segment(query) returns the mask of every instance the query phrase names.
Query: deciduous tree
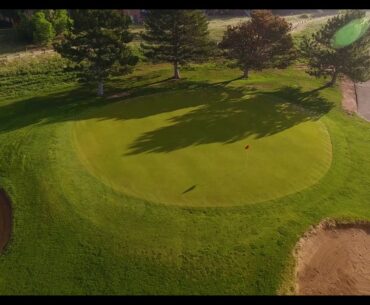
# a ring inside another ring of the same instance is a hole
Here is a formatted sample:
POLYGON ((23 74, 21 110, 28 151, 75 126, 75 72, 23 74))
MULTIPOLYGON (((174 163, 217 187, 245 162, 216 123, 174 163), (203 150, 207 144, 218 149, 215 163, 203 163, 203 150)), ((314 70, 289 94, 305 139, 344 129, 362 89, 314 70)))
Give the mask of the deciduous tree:
POLYGON ((225 56, 230 59, 235 61, 235 65, 239 67, 244 73, 243 77, 247 78, 250 70, 254 70, 258 71, 267 68, 284 68, 288 66, 294 58, 295 53, 293 49, 293 42, 290 32, 291 26, 284 18, 273 15, 269 10, 253 10, 251 13, 251 19, 236 26, 229 26, 226 31, 221 42, 218 46, 225 51, 225 56))

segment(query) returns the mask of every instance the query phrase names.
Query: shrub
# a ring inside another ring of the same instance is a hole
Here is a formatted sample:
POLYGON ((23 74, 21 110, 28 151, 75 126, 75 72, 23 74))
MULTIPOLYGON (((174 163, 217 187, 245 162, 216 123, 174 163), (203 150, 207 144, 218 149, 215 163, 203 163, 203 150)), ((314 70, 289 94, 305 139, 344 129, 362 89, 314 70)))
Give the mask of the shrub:
POLYGON ((38 12, 34 14, 32 18, 33 38, 34 43, 42 45, 47 45, 52 42, 56 34, 52 24, 46 18, 44 13, 42 12, 38 12))
POLYGON ((51 21, 55 30, 57 36, 58 35, 62 34, 68 31, 69 31, 72 25, 72 20, 69 16, 67 10, 63 9, 59 9, 54 11, 54 14, 51 21))

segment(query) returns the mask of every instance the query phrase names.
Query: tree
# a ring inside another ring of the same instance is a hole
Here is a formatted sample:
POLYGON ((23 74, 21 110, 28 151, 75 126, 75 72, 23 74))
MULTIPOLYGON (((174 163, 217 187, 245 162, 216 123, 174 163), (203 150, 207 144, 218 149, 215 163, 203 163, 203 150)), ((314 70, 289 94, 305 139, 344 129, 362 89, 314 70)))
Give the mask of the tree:
POLYGON ((56 35, 59 35, 64 33, 70 29, 72 25, 72 20, 69 15, 67 10, 65 9, 55 9, 57 10, 49 9, 42 10, 43 14, 44 13, 47 20, 52 23, 54 29, 56 33, 56 35))
POLYGON ((41 12, 36 12, 32 17, 31 21, 33 32, 33 40, 36 44, 45 45, 49 44, 54 38, 56 34, 54 29, 51 23, 46 18, 44 13, 40 11, 41 12))
POLYGON ((284 68, 288 66, 296 56, 293 47, 293 41, 289 32, 291 28, 290 24, 286 22, 284 18, 273 15, 269 10, 253 10, 251 13, 251 19, 245 22, 235 26, 229 26, 226 31, 221 42, 218 46, 225 51, 225 56, 229 59, 236 61, 235 65, 241 69, 244 73, 243 77, 248 78, 250 69, 258 71, 267 68, 284 68))
POLYGON ((366 81, 369 76, 370 66, 370 56, 369 49, 370 31, 368 31, 356 41, 346 47, 336 48, 333 44, 333 39, 335 34, 345 25, 354 20, 364 18, 366 14, 364 11, 356 10, 350 10, 336 16, 328 20, 326 24, 317 32, 309 36, 304 37, 300 45, 300 52, 303 58, 307 60, 308 68, 306 72, 310 75, 317 77, 330 77, 331 79, 327 85, 332 87, 335 83, 338 75, 342 74, 347 76, 354 81, 366 81))
POLYGON ((211 50, 212 44, 209 38, 207 18, 201 10, 150 10, 146 12, 144 21, 145 31, 142 35, 144 41, 141 45, 144 55, 153 62, 162 61, 166 61, 172 63, 174 68, 174 79, 180 79, 179 66, 184 65, 192 61, 199 61, 204 60, 211 50))
POLYGON ((71 15, 73 22, 73 26, 70 32, 65 35, 61 42, 54 44, 54 49, 64 57, 75 63, 75 67, 80 73, 80 80, 89 82, 91 81, 98 84, 98 95, 103 97, 104 91, 103 82, 112 75, 125 74, 130 73, 137 62, 138 58, 132 54, 131 50, 127 44, 134 38, 128 29, 131 22, 129 17, 120 13, 115 10, 74 10, 71 15))
POLYGON ((55 13, 51 21, 55 30, 57 35, 59 35, 65 33, 65 32, 70 30, 72 26, 72 20, 69 16, 67 10, 63 9, 57 9, 59 10, 55 10, 55 13))

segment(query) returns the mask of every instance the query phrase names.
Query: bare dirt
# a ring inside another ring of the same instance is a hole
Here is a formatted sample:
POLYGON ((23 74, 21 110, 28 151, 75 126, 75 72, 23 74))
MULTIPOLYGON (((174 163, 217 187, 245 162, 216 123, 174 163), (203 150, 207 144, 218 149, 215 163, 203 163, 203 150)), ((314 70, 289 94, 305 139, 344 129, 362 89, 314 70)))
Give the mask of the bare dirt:
POLYGON ((12 219, 12 215, 11 204, 10 200, 6 194, 1 188, 0 190, 0 252, 2 252, 8 243, 10 239, 11 233, 12 219))
POLYGON ((351 80, 347 78, 343 78, 341 81, 342 97, 343 95, 342 102, 342 106, 345 111, 349 114, 353 114, 353 113, 357 112, 357 99, 356 94, 355 85, 351 80))
POLYGON ((368 121, 370 121, 370 79, 369 81, 361 83, 356 83, 356 94, 358 106, 358 112, 359 116, 368 121))
POLYGON ((338 224, 331 222, 324 222, 319 225, 304 235, 299 242, 296 249, 297 264, 296 275, 296 294, 301 295, 370 295, 370 223, 338 224))

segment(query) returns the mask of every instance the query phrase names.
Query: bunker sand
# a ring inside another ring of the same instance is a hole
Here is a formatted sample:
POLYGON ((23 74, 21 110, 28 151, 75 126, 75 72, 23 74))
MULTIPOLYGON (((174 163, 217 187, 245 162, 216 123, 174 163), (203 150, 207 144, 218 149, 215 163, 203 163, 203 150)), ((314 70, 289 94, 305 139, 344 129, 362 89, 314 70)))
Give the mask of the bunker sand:
POLYGON ((5 192, 1 189, 0 190, 0 252, 4 250, 5 247, 10 239, 12 221, 11 223, 12 216, 10 199, 7 196, 5 192))
POLYGON ((346 224, 334 224, 322 223, 314 229, 301 238, 296 249, 297 261, 296 277, 297 281, 296 292, 299 295, 370 295, 370 223, 346 224))

